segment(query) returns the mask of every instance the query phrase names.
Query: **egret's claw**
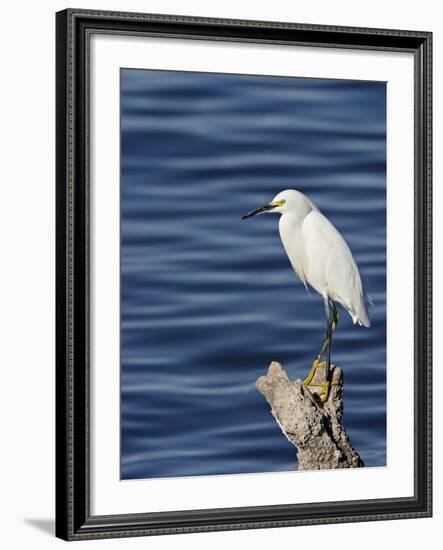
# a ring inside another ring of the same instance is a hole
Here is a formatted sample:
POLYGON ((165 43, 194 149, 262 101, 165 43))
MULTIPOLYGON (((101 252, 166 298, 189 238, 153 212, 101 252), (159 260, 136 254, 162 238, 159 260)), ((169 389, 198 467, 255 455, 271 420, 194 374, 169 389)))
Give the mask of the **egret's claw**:
POLYGON ((307 386, 311 385, 311 383, 315 375, 317 368, 325 364, 323 363, 325 362, 321 362, 319 357, 317 357, 313 362, 311 369, 308 375, 304 381, 303 380, 303 384, 307 386))
POLYGON ((319 390, 315 392, 320 399, 322 403, 326 403, 328 399, 330 394, 330 390, 331 382, 328 382, 330 381, 319 384, 318 383, 319 390))
MULTIPOLYGON (((336 385, 339 383, 336 381, 327 381, 321 382, 313 381, 315 377, 316 372, 319 367, 326 368, 326 362, 316 359, 313 363, 312 367, 307 377, 304 381, 303 384, 311 389, 312 393, 318 396, 322 403, 324 403, 328 400, 330 393, 331 385, 336 385)), ((331 370, 333 367, 331 364, 331 370)))

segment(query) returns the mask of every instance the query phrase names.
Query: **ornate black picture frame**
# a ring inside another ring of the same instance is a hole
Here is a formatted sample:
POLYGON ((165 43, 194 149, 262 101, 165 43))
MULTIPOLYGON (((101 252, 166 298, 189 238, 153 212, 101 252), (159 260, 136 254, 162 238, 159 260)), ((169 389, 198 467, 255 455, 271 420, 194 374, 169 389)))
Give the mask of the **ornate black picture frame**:
POLYGON ((432 35, 428 32, 343 27, 240 20, 210 19, 193 17, 70 9, 57 13, 56 57, 57 79, 56 131, 57 135, 56 160, 56 255, 56 536, 66 540, 134 536, 348 522, 428 517, 432 514, 431 413, 431 336, 432 323, 431 286, 432 282, 431 199, 431 94, 432 90, 431 69, 432 35), (414 315, 415 337, 415 391, 413 407, 415 412, 414 471, 414 497, 285 505, 261 505, 238 508, 164 512, 95 516, 90 513, 89 350, 89 171, 90 161, 89 138, 89 40, 94 33, 231 41, 318 47, 362 49, 413 53, 415 69, 415 308, 414 315))

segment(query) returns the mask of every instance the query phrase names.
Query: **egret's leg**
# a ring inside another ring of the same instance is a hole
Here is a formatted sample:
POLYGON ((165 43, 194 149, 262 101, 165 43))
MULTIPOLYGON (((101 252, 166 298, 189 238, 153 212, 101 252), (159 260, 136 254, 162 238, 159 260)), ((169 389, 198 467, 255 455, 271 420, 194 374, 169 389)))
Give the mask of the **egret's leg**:
POLYGON ((332 318, 333 319, 328 322, 328 338, 327 336, 328 344, 328 363, 330 364, 331 345, 332 341, 332 336, 337 326, 339 318, 337 309, 334 302, 332 301, 331 300, 332 308, 332 318))
POLYGON ((335 384, 330 379, 331 367, 331 345, 333 332, 335 331, 339 318, 337 309, 333 301, 325 298, 325 308, 327 323, 327 333, 325 341, 323 343, 307 377, 304 381, 304 384, 308 386, 314 386, 320 388, 316 392, 323 403, 327 401, 329 397, 331 384, 335 384), (325 366, 325 382, 321 383, 311 384, 316 371, 319 366, 325 366), (322 362, 321 359, 327 347, 327 362, 322 362), (332 305, 332 319, 330 319, 330 305, 332 305))
POLYGON ((332 382, 330 379, 331 375, 331 354, 332 336, 335 330, 338 323, 338 314, 337 309, 334 302, 331 300, 332 308, 333 312, 332 319, 328 324, 328 349, 326 366, 325 373, 325 383, 321 385, 321 390, 318 394, 322 401, 322 402, 326 402, 328 399, 332 382))
POLYGON ((327 350, 327 358, 326 363, 325 378, 326 382, 328 382, 330 377, 331 357, 331 353, 332 333, 332 322, 331 320, 328 324, 328 332, 327 343, 328 341, 327 350))
POLYGON ((327 357, 325 375, 325 383, 329 382, 330 374, 331 345, 332 335, 332 327, 333 321, 330 317, 330 305, 331 303, 327 295, 324 299, 325 311, 326 315, 327 327, 327 335, 326 339, 327 345, 327 357))
POLYGON ((321 346, 316 358, 313 363, 317 363, 320 362, 321 358, 322 357, 329 342, 330 330, 329 331, 330 320, 329 299, 325 296, 324 301, 326 318, 327 324, 327 328, 326 337, 324 341, 321 346))
POLYGON ((335 330, 338 323, 338 314, 337 309, 334 302, 331 301, 333 313, 332 318, 328 323, 328 343, 327 364, 326 381, 330 380, 329 379, 331 362, 331 356, 332 336, 335 330))
POLYGON ((318 353, 314 362, 319 362, 328 344, 328 332, 327 335, 318 353))
MULTIPOLYGON (((330 337, 330 318, 329 301, 328 297, 324 297, 325 312, 326 316, 327 324, 327 332, 326 337, 320 348, 320 349, 313 363, 310 371, 304 382, 305 385, 310 385, 314 377, 316 370, 320 366, 322 357, 329 343, 330 337)), ((328 380, 329 376, 325 379, 328 380)))
POLYGON ((333 330, 334 332, 338 324, 339 318, 338 312, 334 302, 332 302, 333 308, 333 330))

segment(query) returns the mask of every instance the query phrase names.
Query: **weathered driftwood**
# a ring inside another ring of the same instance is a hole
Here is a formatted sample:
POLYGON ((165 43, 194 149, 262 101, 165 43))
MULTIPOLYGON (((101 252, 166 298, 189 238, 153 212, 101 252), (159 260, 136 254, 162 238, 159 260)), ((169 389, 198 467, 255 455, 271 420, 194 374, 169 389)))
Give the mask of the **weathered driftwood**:
POLYGON ((341 369, 332 366, 332 378, 333 382, 328 400, 323 404, 316 394, 314 385, 324 380, 324 366, 319 366, 309 388, 300 380, 291 381, 280 364, 276 362, 272 362, 266 375, 259 378, 256 383, 257 389, 264 395, 271 407, 271 411, 281 429, 286 437, 298 450, 298 470, 307 470, 352 468, 365 466, 362 460, 351 444, 342 423, 343 401, 343 377, 341 369))

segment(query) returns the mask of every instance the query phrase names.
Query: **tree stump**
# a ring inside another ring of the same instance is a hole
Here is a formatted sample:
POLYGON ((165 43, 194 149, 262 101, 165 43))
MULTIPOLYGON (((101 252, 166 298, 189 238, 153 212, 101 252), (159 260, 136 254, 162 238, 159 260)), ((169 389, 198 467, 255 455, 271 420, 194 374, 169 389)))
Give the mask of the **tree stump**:
POLYGON ((271 407, 271 411, 280 428, 289 441, 297 448, 298 470, 309 470, 363 467, 364 463, 357 452, 352 446, 342 423, 343 403, 343 375, 341 369, 335 366, 331 367, 333 382, 328 400, 324 404, 315 393, 315 383, 325 380, 325 366, 319 366, 309 388, 300 380, 291 381, 282 366, 277 362, 272 362, 269 367, 267 375, 259 378, 256 383, 256 387, 265 397, 271 407))

